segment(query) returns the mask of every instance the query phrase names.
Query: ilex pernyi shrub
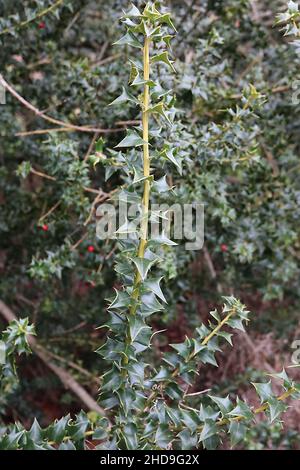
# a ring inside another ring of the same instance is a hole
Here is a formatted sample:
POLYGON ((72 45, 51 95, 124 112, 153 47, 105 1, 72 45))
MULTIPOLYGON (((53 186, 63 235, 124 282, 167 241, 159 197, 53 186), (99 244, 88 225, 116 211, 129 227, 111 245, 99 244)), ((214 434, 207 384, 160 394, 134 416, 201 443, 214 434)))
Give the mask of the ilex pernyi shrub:
POLYGON ((128 131, 126 137, 117 145, 119 162, 123 162, 123 170, 132 178, 122 192, 126 192, 128 200, 136 201, 140 199, 140 231, 135 233, 130 219, 117 230, 117 234, 131 233, 131 237, 125 240, 119 240, 122 254, 117 262, 116 270, 122 280, 123 288, 118 289, 109 307, 110 319, 104 326, 109 330, 108 340, 97 352, 112 365, 102 378, 100 401, 110 417, 111 426, 102 447, 106 449, 151 449, 217 447, 225 434, 229 433, 233 446, 243 439, 249 425, 259 412, 266 413, 272 422, 285 410, 284 398, 296 394, 296 387, 283 372, 284 394, 278 397, 274 396, 270 383, 254 384, 262 402, 262 406, 255 411, 238 397, 234 403, 228 398, 210 397, 211 404, 205 405, 198 398, 188 392, 198 374, 199 366, 207 363, 217 366, 215 353, 220 350, 223 341, 231 342, 231 330, 243 328, 248 319, 248 312, 240 302, 232 297, 225 297, 222 312, 212 311, 209 325, 202 325, 197 329, 193 338, 187 338, 183 343, 171 345, 170 352, 164 353, 162 365, 155 367, 148 363, 153 340, 153 333, 149 324, 149 316, 163 310, 166 300, 161 288, 162 279, 159 273, 159 266, 163 261, 162 246, 174 244, 164 235, 153 238, 148 233, 148 226, 151 218, 163 215, 151 212, 150 201, 152 195, 161 190, 162 180, 166 191, 166 177, 160 174, 160 180, 155 179, 156 169, 162 170, 167 159, 177 167, 182 164, 178 150, 165 145, 157 148, 162 125, 171 126, 174 116, 174 99, 169 91, 164 89, 157 79, 157 67, 165 66, 175 70, 168 50, 175 30, 169 13, 159 11, 154 4, 148 3, 142 12, 134 6, 123 16, 122 21, 126 28, 126 33, 116 44, 140 49, 140 60, 131 60, 130 89, 124 87, 122 93, 112 104, 123 107, 126 103, 140 107, 142 118, 142 127, 128 131))
MULTIPOLYGON (((102 327, 107 331, 107 340, 97 351, 108 368, 101 379, 99 401, 105 416, 81 412, 74 420, 67 415, 43 430, 35 420, 29 431, 19 424, 0 427, 0 449, 85 449, 92 448, 109 450, 128 449, 213 449, 229 438, 232 446, 242 443, 249 429, 253 428, 257 416, 263 415, 271 424, 287 409, 287 399, 300 399, 300 386, 289 378, 285 370, 272 377, 281 381, 282 391, 275 394, 271 379, 253 384, 261 403, 257 408, 238 397, 228 396, 222 397, 204 393, 198 385, 202 365, 218 366, 216 355, 226 343, 232 344, 234 330, 243 330, 249 319, 249 313, 243 304, 233 297, 224 297, 222 310, 212 310, 208 323, 199 325, 192 337, 188 337, 181 343, 171 344, 163 354, 160 365, 154 357, 154 342, 160 333, 151 330, 151 315, 163 314, 167 297, 163 292, 162 266, 164 262, 164 251, 171 249, 174 244, 165 233, 154 236, 149 230, 150 222, 165 217, 163 213, 151 210, 151 203, 159 194, 173 190, 169 179, 163 173, 165 167, 181 171, 184 161, 180 146, 172 146, 165 137, 172 134, 175 116, 175 101, 172 95, 157 79, 160 70, 166 67, 175 72, 169 51, 175 28, 169 13, 149 2, 141 12, 134 4, 122 19, 126 32, 116 45, 140 52, 132 55, 129 82, 112 104, 122 109, 133 106, 140 110, 141 126, 132 128, 111 153, 111 159, 104 159, 108 176, 119 170, 124 176, 124 184, 119 192, 120 197, 139 206, 139 211, 134 220, 127 219, 115 232, 119 250, 117 257, 116 271, 121 281, 108 308, 109 317, 102 327)), ((3 342, 23 345, 24 337, 19 335, 21 324, 10 326, 3 342)))

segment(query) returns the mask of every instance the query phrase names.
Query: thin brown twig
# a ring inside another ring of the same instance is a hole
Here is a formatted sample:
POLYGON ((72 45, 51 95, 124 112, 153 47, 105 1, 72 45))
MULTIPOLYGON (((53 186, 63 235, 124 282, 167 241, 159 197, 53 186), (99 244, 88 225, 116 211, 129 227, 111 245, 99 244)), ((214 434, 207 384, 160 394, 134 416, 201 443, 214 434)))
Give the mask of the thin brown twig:
POLYGON ((31 170, 31 173, 36 175, 37 176, 47 179, 52 180, 50 181, 55 181, 56 179, 55 177, 48 175, 35 169, 31 167, 30 172, 31 170))
POLYGON ((61 127, 59 128, 54 128, 40 129, 29 131, 19 132, 15 134, 15 136, 20 137, 25 137, 33 135, 41 135, 53 132, 72 132, 73 130, 68 127, 61 127))
POLYGON ((26 66, 27 70, 35 69, 37 66, 50 64, 51 63, 51 59, 47 57, 44 58, 32 63, 30 63, 27 65, 26 66))
POLYGON ((73 26, 76 22, 79 17, 81 12, 79 10, 74 16, 64 31, 63 35, 66 36, 69 31, 73 26))
POLYGON ((274 178, 278 176, 280 172, 279 169, 278 164, 272 152, 262 143, 261 142, 261 146, 266 157, 272 169, 273 174, 274 178))
POLYGON ((34 114, 51 123, 67 129, 68 130, 78 131, 90 133, 96 133, 94 132, 103 133, 108 133, 120 131, 124 131, 124 128, 116 129, 111 129, 97 128, 90 126, 80 126, 60 120, 51 117, 39 110, 25 99, 9 84, 8 84, 0 73, 0 85, 1 85, 24 106, 28 109, 32 111, 34 114))
POLYGON ((87 151, 84 157, 83 161, 86 162, 90 155, 93 149, 94 145, 97 140, 99 136, 99 134, 100 133, 96 132, 93 137, 91 141, 87 151))
POLYGON ((97 190, 97 189, 86 187, 82 188, 87 192, 89 192, 95 194, 102 194, 106 196, 107 198, 109 197, 111 193, 107 193, 103 192, 101 188, 97 190))
POLYGON ((106 199, 107 199, 106 195, 99 193, 94 200, 91 206, 89 214, 83 225, 86 226, 89 224, 93 216, 96 204, 100 202, 102 202, 106 199))
POLYGON ((87 231, 75 244, 71 246, 71 249, 72 251, 76 250, 77 247, 87 238, 88 234, 87 231))
POLYGON ((123 54, 119 53, 108 57, 101 60, 98 60, 92 63, 92 67, 94 67, 106 64, 110 62, 111 62, 117 58, 118 58, 123 54))
POLYGON ((115 122, 115 125, 120 126, 135 125, 139 125, 141 124, 141 120, 135 119, 137 120, 127 120, 123 121, 123 120, 115 122))
MULTIPOLYGON (((55 359, 60 362, 67 364, 67 365, 75 370, 79 371, 82 375, 84 375, 89 378, 93 381, 98 385, 100 385, 100 380, 88 371, 76 363, 58 355, 51 352, 47 350, 47 354, 54 359, 55 359)), ((39 346, 38 344, 38 348, 41 348, 40 344, 39 346)))
POLYGON ((100 264, 98 268, 97 273, 100 273, 102 271, 104 264, 104 262, 111 258, 112 254, 113 255, 117 248, 117 245, 115 245, 111 250, 104 258, 104 259, 100 264))
POLYGON ((61 201, 59 201, 51 207, 44 215, 39 218, 39 223, 41 222, 54 212, 60 205, 61 203, 61 201))
MULTIPOLYGON (((212 279, 215 281, 217 280, 217 274, 215 269, 210 255, 206 247, 204 245, 204 257, 208 268, 212 279)), ((216 282, 217 291, 220 293, 222 292, 222 285, 218 282, 216 282)))
MULTIPOLYGON (((109 198, 114 192, 118 190, 117 188, 109 193, 104 192, 101 188, 97 189, 87 187, 83 187, 84 191, 94 194, 98 194, 102 195, 105 199, 109 198)), ((37 169, 31 168, 31 173, 32 173, 40 177, 51 180, 51 181, 55 181, 58 180, 54 177, 42 172, 35 170, 37 169)))
POLYGON ((103 59, 105 53, 109 45, 109 41, 106 41, 102 46, 98 59, 99 61, 103 59))

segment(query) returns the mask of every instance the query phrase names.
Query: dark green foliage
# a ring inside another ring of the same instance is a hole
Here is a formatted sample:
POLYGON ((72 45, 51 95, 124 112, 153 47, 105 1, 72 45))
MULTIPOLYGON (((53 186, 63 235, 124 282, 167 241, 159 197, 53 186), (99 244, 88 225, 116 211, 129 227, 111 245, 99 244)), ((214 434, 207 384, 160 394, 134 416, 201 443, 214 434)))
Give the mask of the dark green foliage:
MULTIPOLYGON (((286 302, 296 311, 299 304, 299 198, 298 157, 299 105, 292 102, 293 83, 298 72, 297 39, 293 41, 296 49, 285 43, 272 23, 281 3, 260 2, 259 10, 274 8, 266 18, 256 20, 248 0, 205 1, 188 8, 180 1, 170 2, 171 13, 156 13, 150 6, 144 15, 146 27, 139 25, 141 17, 134 7, 124 20, 128 30, 123 36, 118 20, 121 11, 127 8, 123 1, 31 1, 19 2, 4 0, 0 7, 1 69, 4 77, 26 100, 56 119, 82 126, 117 130, 107 133, 69 130, 19 137, 17 133, 59 126, 35 116, 7 92, 5 106, 1 106, 0 123, 1 140, 0 225, 5 274, 0 287, 0 298, 21 308, 22 314, 36 320, 39 339, 55 353, 84 364, 95 375, 110 363, 111 369, 102 376, 101 399, 112 425, 97 418, 94 422, 82 414, 70 424, 68 417, 42 431, 35 421, 30 432, 19 425, 1 440, 3 448, 84 448, 87 435, 103 441, 103 448, 214 448, 230 434, 232 445, 247 443, 255 412, 252 406, 237 398, 188 397, 188 385, 193 384, 199 363, 216 366, 215 353, 231 339, 231 329, 241 328, 248 315, 243 305, 231 297, 226 297, 220 314, 212 312, 212 324, 204 325, 199 320, 197 304, 199 298, 219 301, 217 294, 230 292, 243 299, 257 294, 265 299, 286 302), (152 55, 153 74, 147 82, 154 98, 148 111, 152 134, 151 168, 156 168, 151 182, 153 202, 177 203, 205 202, 206 247, 216 271, 216 278, 211 279, 208 268, 198 269, 203 261, 203 252, 188 252, 166 240, 150 241, 145 259, 141 260, 136 253, 136 243, 95 241, 96 220, 92 211, 96 196, 99 204, 112 195, 115 200, 122 191, 138 202, 143 184, 141 152, 143 141, 138 122, 128 128, 119 121, 140 120, 141 93, 145 84, 141 65, 143 34, 149 34, 159 47, 152 55), (154 341, 164 336, 153 334, 175 318, 178 302, 197 332, 163 354, 163 365, 154 358, 154 341), (65 341, 56 343, 54 339, 84 321, 92 327, 104 322, 106 326, 94 341, 88 329, 76 331, 65 341), (133 272, 138 272, 142 281, 137 299, 132 299, 133 272), (114 286, 117 295, 109 309, 110 321, 106 316, 106 298, 110 296, 114 286), (98 346, 102 360, 97 362, 89 352, 98 346), (224 321, 228 328, 219 328, 207 343, 201 344, 224 321), (128 58, 130 62, 130 80, 124 64, 128 58), (95 134, 95 142, 87 159, 87 151, 95 134), (106 329, 110 330, 108 342, 103 345, 106 329), (128 316, 128 309, 136 310, 136 316, 128 316), (115 260, 117 277, 111 267, 115 260), (179 33, 173 39, 175 25, 179 33), (87 251, 91 243, 96 250, 87 251)), ((268 420, 273 423, 285 409, 283 401, 274 395, 270 385, 260 384, 256 388, 268 420)), ((279 17, 287 36, 298 35, 298 11, 294 2, 289 2, 289 13, 279 17)), ((295 383, 285 379, 283 392, 297 398, 295 383)), ((272 319, 282 331, 275 309, 271 308, 272 319)), ((145 5, 139 0, 135 5, 141 12, 145 5)))
POLYGON ((18 321, 11 322, 8 328, 2 333, 0 343, 0 404, 2 409, 4 409, 10 394, 15 390, 18 384, 18 380, 16 372, 16 356, 21 354, 30 352, 27 335, 35 335, 33 326, 28 324, 28 319, 22 319, 18 321))

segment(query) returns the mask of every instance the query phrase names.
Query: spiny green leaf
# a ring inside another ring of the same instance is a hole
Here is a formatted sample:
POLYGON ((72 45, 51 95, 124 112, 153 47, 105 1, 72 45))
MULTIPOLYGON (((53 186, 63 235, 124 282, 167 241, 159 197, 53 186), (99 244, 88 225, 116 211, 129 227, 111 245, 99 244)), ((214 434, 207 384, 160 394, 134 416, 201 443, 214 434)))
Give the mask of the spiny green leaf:
POLYGON ((146 278, 150 269, 156 261, 157 260, 151 260, 143 258, 141 258, 135 257, 137 258, 132 258, 132 260, 136 267, 139 273, 142 280, 144 281, 146 278))
POLYGON ((150 330, 150 327, 147 325, 145 323, 142 319, 135 315, 136 316, 130 316, 128 322, 129 322, 129 326, 130 336, 132 342, 136 341, 136 340, 142 331, 143 330, 150 330))
POLYGON ((166 175, 163 176, 163 177, 153 182, 153 189, 154 189, 159 193, 168 191, 171 189, 167 182, 166 175))
POLYGON ((131 299, 129 295, 124 291, 119 291, 115 290, 116 294, 116 296, 115 298, 109 306, 108 309, 112 309, 128 307, 130 304, 131 299))
POLYGON ((122 377, 120 373, 120 372, 116 366, 113 366, 112 369, 111 369, 102 376, 101 390, 104 392, 106 391, 109 392, 113 391, 114 392, 118 390, 122 385, 122 377))
POLYGON ((171 347, 177 351, 179 355, 185 359, 187 359, 189 356, 191 352, 191 343, 189 339, 187 339, 187 340, 181 343, 174 344, 170 344, 171 347))
POLYGON ((125 87, 122 87, 122 92, 120 96, 116 98, 113 102, 109 104, 109 106, 122 104, 126 102, 132 102, 136 104, 137 105, 139 104, 138 100, 130 93, 127 91, 125 87))
POLYGON ((129 450, 136 450, 138 447, 137 429, 135 424, 133 423, 127 423, 124 427, 122 431, 122 434, 123 438, 126 443, 126 448, 129 450))
POLYGON ((137 132, 133 130, 128 130, 127 133, 126 137, 117 145, 116 144, 115 148, 128 147, 137 147, 142 145, 146 143, 145 142, 137 132))
POLYGON ((287 408, 285 404, 281 401, 279 401, 276 397, 268 400, 269 409, 270 417, 270 422, 273 423, 282 413, 286 411, 287 408))
POLYGON ((261 403, 267 402, 274 397, 271 385, 271 381, 270 381, 266 383, 252 383, 252 384, 255 388, 261 400, 261 403))
POLYGON ((142 45, 138 40, 131 32, 127 32, 126 34, 113 44, 114 45, 127 45, 141 49, 142 49, 143 46, 142 45))
POLYGON ((238 443, 244 439, 246 434, 247 428, 244 424, 238 421, 231 421, 229 427, 230 438, 232 447, 236 446, 238 443))
POLYGON ((173 438, 173 436, 169 429, 169 428, 167 424, 159 424, 155 436, 155 441, 158 447, 162 448, 163 449, 167 449, 169 445, 173 438))
POLYGON ((120 227, 115 231, 117 232, 113 232, 117 235, 131 234, 138 233, 137 225, 134 222, 126 220, 120 227))
POLYGON ((161 156, 175 165, 180 175, 182 174, 182 160, 177 156, 179 155, 175 155, 175 150, 173 149, 167 149, 169 150, 164 150, 161 154, 161 156))
POLYGON ((200 419, 198 413, 192 410, 185 410, 181 409, 181 418, 186 427, 193 433, 197 430, 200 424, 200 419))
POLYGON ((133 4, 131 4, 131 7, 128 12, 125 12, 124 10, 124 16, 127 17, 140 17, 141 15, 141 13, 137 7, 133 4))
POLYGON ((161 16, 160 17, 158 21, 161 23, 166 24, 170 27, 176 32, 178 32, 177 31, 171 19, 171 14, 169 13, 167 13, 161 16))
POLYGON ((283 368, 282 372, 278 373, 268 374, 269 376, 282 380, 285 388, 286 390, 292 388, 293 384, 293 383, 292 379, 289 378, 284 368, 283 368))
POLYGON ((217 434, 217 428, 216 423, 212 420, 209 419, 205 421, 203 428, 200 435, 199 441, 202 442, 207 439, 217 434))
POLYGON ((237 397, 237 402, 236 407, 235 407, 227 414, 234 417, 241 416, 247 420, 249 420, 253 419, 254 415, 250 407, 244 402, 238 398, 237 397))
POLYGON ((146 281, 144 284, 144 287, 152 292, 160 299, 164 302, 167 303, 167 302, 163 293, 160 286, 160 283, 163 278, 161 277, 156 279, 146 281))
POLYGON ((184 429, 176 436, 180 438, 181 444, 181 448, 185 450, 194 450, 197 446, 197 440, 198 442, 197 434, 192 434, 190 430, 186 428, 187 429, 184 429))
POLYGON ((159 245, 176 246, 177 244, 177 243, 171 240, 163 233, 162 234, 150 239, 149 242, 150 245, 159 245))
POLYGON ((232 410, 233 406, 231 401, 229 398, 229 394, 228 396, 224 398, 210 395, 209 396, 218 406, 223 416, 225 416, 232 410))
POLYGON ((162 62, 169 66, 173 71, 174 72, 176 72, 172 62, 170 61, 169 56, 167 51, 163 51, 165 52, 162 52, 153 56, 152 55, 151 62, 153 63, 162 62))
POLYGON ((140 312, 143 317, 146 317, 155 313, 159 311, 163 310, 163 306, 158 301, 154 294, 155 293, 150 292, 143 294, 141 297, 142 302, 140 308, 140 312))

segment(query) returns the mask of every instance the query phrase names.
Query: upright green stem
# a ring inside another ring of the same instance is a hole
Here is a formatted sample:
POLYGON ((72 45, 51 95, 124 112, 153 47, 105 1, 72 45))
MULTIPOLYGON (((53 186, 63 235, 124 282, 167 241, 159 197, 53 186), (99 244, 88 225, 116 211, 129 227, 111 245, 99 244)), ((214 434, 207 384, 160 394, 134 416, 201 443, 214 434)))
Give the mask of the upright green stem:
MULTIPOLYGON (((149 117, 148 112, 150 97, 149 86, 146 82, 144 86, 142 109, 142 116, 143 138, 144 142, 143 147, 143 173, 145 178, 143 191, 142 206, 142 219, 141 224, 140 239, 137 254, 138 258, 144 258, 145 251, 147 243, 149 215, 150 191, 150 184, 149 180, 150 172, 149 143, 149 117)), ((140 293, 139 293, 141 277, 137 269, 136 271, 131 298, 133 302, 129 311, 130 315, 136 315, 137 303, 140 293)), ((145 37, 143 52, 144 81, 148 81, 150 77, 150 38, 145 37)), ((128 330, 125 341, 128 346, 131 342, 130 333, 128 330)), ((123 361, 123 365, 127 365, 129 361, 127 356, 124 354, 123 361)), ((126 368, 122 372, 123 377, 127 376, 126 368)))
MULTIPOLYGON (((149 117, 148 113, 149 103, 149 85, 146 83, 144 87, 143 108, 142 122, 143 130, 143 138, 144 142, 143 149, 143 169, 144 177, 147 178, 144 182, 143 205, 143 215, 141 227, 141 238, 138 251, 138 256, 142 258, 144 257, 145 250, 147 242, 148 226, 148 219, 150 191, 150 184, 149 180, 150 172, 149 143, 149 117)), ((149 82, 150 74, 150 63, 149 52, 150 40, 149 38, 145 38, 143 57, 144 69, 144 80, 149 82)))
MULTIPOLYGON (((142 116, 143 138, 144 142, 143 147, 143 173, 145 177, 142 204, 142 216, 140 236, 140 240, 137 253, 139 258, 144 258, 147 243, 149 215, 150 191, 150 180, 149 182, 150 170, 149 143, 149 117, 148 112, 150 96, 149 91, 149 86, 146 82, 144 88, 142 110, 142 116)), ((148 81, 150 77, 150 39, 146 37, 144 42, 143 55, 144 80, 148 81)), ((137 269, 135 276, 132 297, 134 301, 137 301, 139 297, 139 287, 141 280, 140 274, 137 269)), ((136 302, 130 307, 130 314, 134 315, 136 312, 136 302)))

